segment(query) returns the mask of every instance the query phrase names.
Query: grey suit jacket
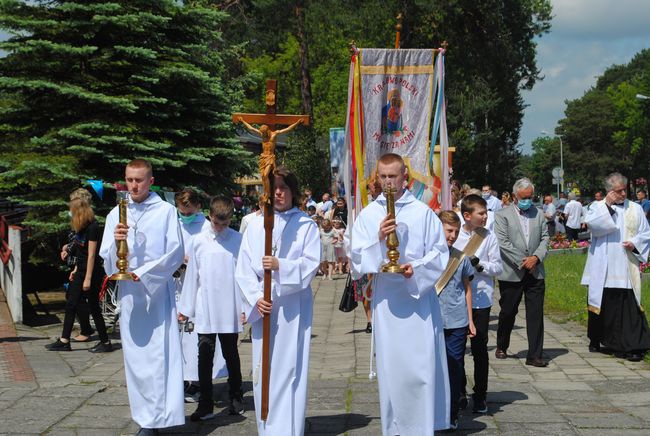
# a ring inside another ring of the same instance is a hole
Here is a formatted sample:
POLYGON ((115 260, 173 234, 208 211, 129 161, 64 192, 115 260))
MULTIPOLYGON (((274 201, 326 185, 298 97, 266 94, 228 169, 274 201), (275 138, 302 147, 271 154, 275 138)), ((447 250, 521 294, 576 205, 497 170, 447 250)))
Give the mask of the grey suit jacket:
POLYGON ((547 253, 547 247, 549 236, 544 213, 535 207, 529 208, 529 240, 525 241, 522 227, 520 222, 518 210, 514 204, 495 212, 495 218, 494 231, 499 243, 500 251, 503 264, 503 273, 497 278, 504 281, 520 281, 524 278, 526 270, 520 267, 523 258, 534 255, 538 257, 540 261, 532 272, 533 276, 537 279, 545 279, 545 272, 543 262, 547 253))

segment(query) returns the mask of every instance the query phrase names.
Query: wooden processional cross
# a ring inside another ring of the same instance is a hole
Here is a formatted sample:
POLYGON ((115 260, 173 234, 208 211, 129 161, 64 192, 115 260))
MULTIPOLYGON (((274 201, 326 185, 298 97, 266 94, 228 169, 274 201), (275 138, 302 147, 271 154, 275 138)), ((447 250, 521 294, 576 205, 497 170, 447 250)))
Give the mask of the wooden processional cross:
MULTIPOLYGON (((276 256, 272 238, 274 223, 274 178, 273 171, 275 167, 275 148, 277 137, 281 134, 293 130, 298 124, 309 125, 311 118, 307 115, 277 115, 277 80, 267 80, 265 96, 266 114, 256 114, 234 113, 232 119, 235 124, 243 123, 250 132, 261 137, 262 143, 262 151, 259 164, 260 174, 264 188, 263 198, 264 202, 265 256, 276 256), (285 129, 277 130, 277 126, 288 125, 285 129), (260 128, 255 128, 251 124, 258 124, 260 128)), ((262 379, 262 396, 261 417, 263 421, 267 420, 269 409, 270 352, 270 332, 271 328, 270 314, 263 317, 262 379)), ((271 270, 264 270, 264 300, 271 303, 271 270)))

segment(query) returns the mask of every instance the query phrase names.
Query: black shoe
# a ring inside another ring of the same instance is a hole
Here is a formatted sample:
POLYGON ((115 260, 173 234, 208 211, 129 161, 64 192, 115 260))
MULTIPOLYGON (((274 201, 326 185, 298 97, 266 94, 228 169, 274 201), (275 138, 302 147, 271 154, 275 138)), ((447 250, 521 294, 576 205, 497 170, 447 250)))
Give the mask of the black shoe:
POLYGON ((136 436, 155 436, 159 434, 158 429, 146 428, 140 428, 140 429, 136 434, 136 436))
POLYGON ((112 352, 113 348, 111 342, 105 343, 104 343, 100 341, 88 350, 89 352, 94 353, 103 353, 112 352))
POLYGON ((527 358, 525 363, 530 366, 539 367, 547 367, 549 363, 540 358, 527 358))
POLYGON ((459 400, 459 409, 461 410, 465 410, 468 406, 468 399, 466 394, 462 394, 459 400))
POLYGON ((59 338, 56 341, 50 344, 46 345, 45 346, 46 349, 50 351, 71 351, 70 341, 66 343, 62 342, 59 338))
POLYGON ((598 344, 590 344, 589 347, 589 352, 593 352, 592 353, 596 352, 600 352, 600 345, 598 344))
POLYGON ((502 349, 497 348, 495 352, 495 357, 498 359, 507 359, 508 357, 508 356, 505 350, 500 350, 502 349))
POLYGON ((200 405, 195 412, 191 414, 190 419, 192 422, 203 421, 212 419, 216 416, 213 412, 212 407, 207 407, 200 405))
POLYGON ((366 333, 372 333, 372 325, 369 321, 367 324, 367 326, 365 330, 366 333))
POLYGON ((239 396, 241 397, 237 397, 231 398, 229 408, 229 414, 232 415, 243 415, 245 411, 243 400, 243 397, 239 396))
POLYGON ((627 354, 626 359, 631 362, 640 362, 642 359, 643 361, 643 354, 639 352, 632 352, 627 354))
POLYGON ((473 413, 486 413, 488 412, 488 408, 485 399, 478 399, 474 398, 473 407, 473 413))

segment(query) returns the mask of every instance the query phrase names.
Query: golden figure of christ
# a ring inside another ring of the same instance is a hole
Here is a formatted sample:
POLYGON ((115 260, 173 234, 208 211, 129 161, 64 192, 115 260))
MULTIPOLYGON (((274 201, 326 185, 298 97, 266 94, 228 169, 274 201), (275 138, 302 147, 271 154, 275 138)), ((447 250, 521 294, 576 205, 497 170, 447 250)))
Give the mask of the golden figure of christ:
POLYGON ((266 194, 270 192, 269 178, 275 166, 275 148, 278 135, 289 132, 297 127, 298 125, 303 124, 304 120, 300 118, 298 121, 283 129, 273 131, 265 124, 261 125, 259 130, 247 122, 240 116, 237 121, 241 122, 250 132, 259 135, 262 141, 262 151, 259 162, 259 170, 264 189, 264 193, 262 198, 265 204, 269 199, 266 194))

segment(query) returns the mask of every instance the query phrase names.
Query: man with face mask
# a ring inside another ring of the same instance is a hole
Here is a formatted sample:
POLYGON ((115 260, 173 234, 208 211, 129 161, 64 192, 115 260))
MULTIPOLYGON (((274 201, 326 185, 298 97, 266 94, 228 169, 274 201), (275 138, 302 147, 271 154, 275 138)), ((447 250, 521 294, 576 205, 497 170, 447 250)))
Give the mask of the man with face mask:
POLYGON ((487 202, 487 207, 488 211, 496 212, 498 210, 502 208, 502 204, 500 200, 496 197, 492 195, 491 186, 486 184, 482 187, 481 194, 482 198, 487 202))
POLYGON ((494 230, 499 242, 501 256, 503 263, 503 273, 499 276, 500 302, 501 310, 499 316, 495 357, 499 359, 506 359, 512 331, 522 296, 525 294, 527 336, 529 345, 526 361, 527 366, 545 367, 549 364, 542 359, 543 337, 543 310, 545 286, 545 274, 543 262, 546 255, 549 236, 544 214, 531 204, 535 188, 529 179, 523 178, 516 181, 513 187, 514 203, 496 213, 494 230))

